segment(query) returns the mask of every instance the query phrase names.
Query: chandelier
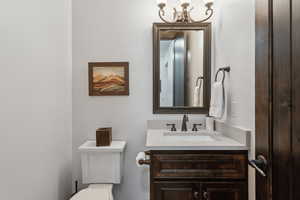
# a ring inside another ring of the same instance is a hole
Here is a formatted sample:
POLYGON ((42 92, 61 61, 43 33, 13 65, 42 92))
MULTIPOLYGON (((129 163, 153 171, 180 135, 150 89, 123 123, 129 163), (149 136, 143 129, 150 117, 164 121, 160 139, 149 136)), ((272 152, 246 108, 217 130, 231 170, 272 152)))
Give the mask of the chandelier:
POLYGON ((191 15, 190 14, 194 7, 191 6, 191 0, 180 0, 180 5, 182 9, 183 10, 179 11, 175 8, 173 8, 173 19, 166 19, 165 12, 165 8, 167 5, 167 0, 157 0, 157 2, 159 9, 159 16, 162 21, 166 23, 202 23, 208 20, 212 17, 213 13, 212 4, 213 6, 213 0, 203 0, 205 3, 206 10, 205 13, 206 16, 202 19, 198 20, 192 19, 191 15))

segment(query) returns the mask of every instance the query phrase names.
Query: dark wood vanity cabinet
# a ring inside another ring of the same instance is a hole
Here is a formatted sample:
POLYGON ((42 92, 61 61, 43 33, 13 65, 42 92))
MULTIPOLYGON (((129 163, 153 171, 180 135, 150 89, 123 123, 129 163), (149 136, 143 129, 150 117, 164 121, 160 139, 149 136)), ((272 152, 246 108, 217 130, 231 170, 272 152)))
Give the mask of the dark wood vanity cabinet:
POLYGON ((150 187, 150 200, 248 200, 248 151, 192 151, 188 150, 184 151, 169 151, 161 150, 159 151, 149 151, 151 160, 150 169, 150 178, 151 182, 150 187))

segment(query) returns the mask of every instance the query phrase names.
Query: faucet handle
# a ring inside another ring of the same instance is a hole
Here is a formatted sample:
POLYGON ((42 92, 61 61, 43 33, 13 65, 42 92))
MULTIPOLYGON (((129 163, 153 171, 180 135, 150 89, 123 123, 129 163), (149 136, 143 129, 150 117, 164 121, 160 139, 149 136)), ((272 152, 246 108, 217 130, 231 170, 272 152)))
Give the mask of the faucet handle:
POLYGON ((190 121, 189 120, 188 114, 184 114, 184 116, 182 117, 184 117, 186 121, 190 121))
POLYGON ((197 126, 202 126, 202 124, 193 124, 192 132, 193 131, 198 131, 197 126))
POLYGON ((171 131, 176 131, 176 125, 172 123, 173 124, 166 124, 166 126, 171 126, 171 131))

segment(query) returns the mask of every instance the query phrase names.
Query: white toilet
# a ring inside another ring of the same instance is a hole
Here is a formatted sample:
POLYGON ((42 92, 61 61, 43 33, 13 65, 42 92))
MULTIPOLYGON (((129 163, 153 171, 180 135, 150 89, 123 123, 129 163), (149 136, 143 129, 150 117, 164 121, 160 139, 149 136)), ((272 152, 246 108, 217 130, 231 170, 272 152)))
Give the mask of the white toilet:
POLYGON ((100 147, 96 147, 96 141, 88 141, 79 147, 81 155, 82 179, 83 184, 89 184, 88 188, 82 190, 72 197, 71 200, 113 200, 113 193, 112 195, 113 184, 120 184, 122 176, 123 154, 126 144, 126 142, 122 141, 112 141, 111 146, 100 147))

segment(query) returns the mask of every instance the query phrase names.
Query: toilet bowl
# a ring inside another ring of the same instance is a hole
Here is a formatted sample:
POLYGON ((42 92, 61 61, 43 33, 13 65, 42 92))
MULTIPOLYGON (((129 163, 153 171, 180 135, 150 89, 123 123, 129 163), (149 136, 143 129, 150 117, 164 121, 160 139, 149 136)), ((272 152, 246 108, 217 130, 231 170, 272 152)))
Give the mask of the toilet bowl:
POLYGON ((92 184, 87 188, 82 190, 72 197, 70 200, 113 200, 113 196, 112 191, 113 185, 111 184, 92 184))
POLYGON ((97 147, 96 145, 96 141, 88 141, 79 147, 79 149, 81 156, 82 180, 82 184, 90 184, 87 188, 82 190, 73 196, 70 200, 113 200, 113 195, 112 191, 113 187, 113 184, 120 184, 122 176, 123 154, 126 144, 126 142, 122 141, 112 141, 111 146, 97 147))

